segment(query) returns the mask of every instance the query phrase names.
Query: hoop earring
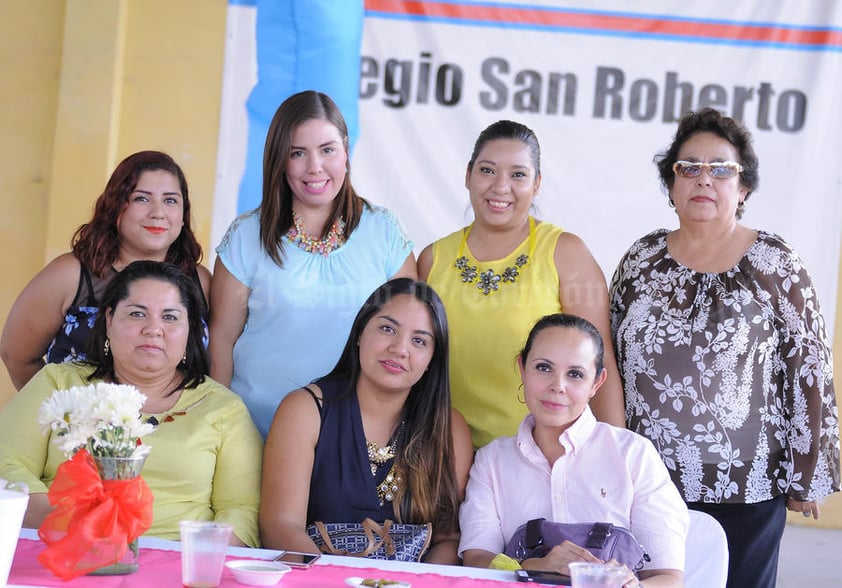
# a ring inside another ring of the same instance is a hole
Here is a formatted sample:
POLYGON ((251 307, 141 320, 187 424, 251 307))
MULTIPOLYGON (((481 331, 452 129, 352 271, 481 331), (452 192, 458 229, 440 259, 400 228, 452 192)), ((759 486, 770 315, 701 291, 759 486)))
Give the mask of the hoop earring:
POLYGON ((525 404, 525 392, 523 389, 523 383, 521 383, 518 388, 517 401, 522 404, 525 404), (521 392, 523 392, 522 396, 521 392))
POLYGON ((103 350, 104 354, 106 357, 110 355, 110 342, 108 338, 106 338, 106 339, 103 346, 103 350))

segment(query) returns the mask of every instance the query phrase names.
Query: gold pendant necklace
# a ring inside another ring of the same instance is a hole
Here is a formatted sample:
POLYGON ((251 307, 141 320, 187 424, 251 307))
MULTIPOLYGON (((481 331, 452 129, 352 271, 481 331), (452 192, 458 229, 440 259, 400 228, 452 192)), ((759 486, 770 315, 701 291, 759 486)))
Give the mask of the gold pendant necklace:
POLYGON ((399 489, 399 485, 401 481, 401 477, 394 463, 393 463, 383 482, 377 486, 377 493, 380 506, 382 506, 387 502, 392 502, 396 494, 399 489))
MULTIPOLYGON (((381 447, 376 441, 367 441, 366 446, 372 476, 376 476, 380 466, 386 463, 390 460, 394 460, 397 444, 405 425, 405 420, 401 422, 391 441, 388 445, 381 447)), ((386 476, 382 482, 377 485, 376 489, 379 500, 381 506, 393 500, 401 482, 401 478, 400 473, 394 462, 393 462, 386 476)))
POLYGON ((464 231, 463 237, 458 251, 456 260, 453 267, 460 272, 462 283, 469 284, 476 283, 476 287, 486 296, 498 290, 501 284, 509 283, 513 285, 520 276, 520 272, 530 261, 534 253, 535 247, 535 219, 529 216, 528 254, 519 255, 512 266, 508 266, 499 275, 492 267, 484 271, 479 270, 477 265, 470 265, 470 261, 463 253, 466 247, 468 237, 474 224, 464 231))
POLYGON ((379 466, 394 458, 395 445, 394 441, 390 444, 382 447, 374 441, 367 441, 367 449, 368 457, 371 467, 372 475, 376 475, 376 472, 379 466))

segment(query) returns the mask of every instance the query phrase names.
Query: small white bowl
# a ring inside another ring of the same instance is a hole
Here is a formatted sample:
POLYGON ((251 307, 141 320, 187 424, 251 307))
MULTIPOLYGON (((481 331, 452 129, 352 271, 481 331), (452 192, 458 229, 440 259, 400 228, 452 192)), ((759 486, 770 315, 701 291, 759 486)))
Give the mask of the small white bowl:
POLYGON ((234 560, 229 561, 225 564, 233 573, 237 582, 250 585, 267 586, 276 584, 282 579, 283 575, 292 570, 289 566, 275 561, 253 560, 234 560))

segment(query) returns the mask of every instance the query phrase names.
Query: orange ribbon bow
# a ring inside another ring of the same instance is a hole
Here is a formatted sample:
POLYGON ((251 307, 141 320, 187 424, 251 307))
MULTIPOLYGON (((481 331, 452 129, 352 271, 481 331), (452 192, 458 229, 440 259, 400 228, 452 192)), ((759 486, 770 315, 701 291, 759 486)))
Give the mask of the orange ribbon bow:
POLYGON ((48 492, 49 503, 56 508, 46 517, 39 530, 39 536, 48 546, 38 557, 39 561, 57 576, 67 580, 117 562, 124 556, 128 544, 150 528, 153 518, 151 490, 140 476, 127 480, 102 480, 92 457, 83 449, 58 467, 55 478, 48 492))

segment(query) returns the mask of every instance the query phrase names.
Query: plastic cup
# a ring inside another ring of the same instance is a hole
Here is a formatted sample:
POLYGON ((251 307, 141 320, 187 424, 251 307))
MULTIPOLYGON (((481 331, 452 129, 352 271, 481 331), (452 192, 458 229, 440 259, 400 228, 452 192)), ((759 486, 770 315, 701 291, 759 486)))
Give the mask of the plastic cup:
POLYGON ((620 566, 609 564, 577 562, 568 563, 573 588, 620 588, 623 584, 626 574, 625 569, 620 566))
POLYGON ((5 480, 0 480, 0 586, 6 586, 15 553, 24 515, 27 508, 29 498, 27 489, 23 484, 7 486, 5 480))
POLYGON ((180 521, 182 576, 182 583, 185 588, 215 588, 220 584, 226 553, 233 527, 229 524, 201 521, 180 521))

